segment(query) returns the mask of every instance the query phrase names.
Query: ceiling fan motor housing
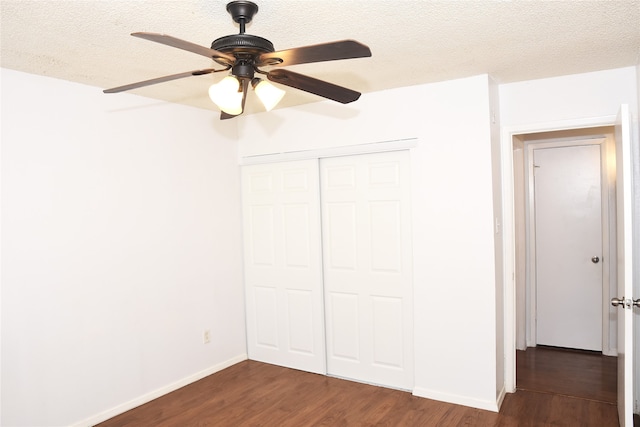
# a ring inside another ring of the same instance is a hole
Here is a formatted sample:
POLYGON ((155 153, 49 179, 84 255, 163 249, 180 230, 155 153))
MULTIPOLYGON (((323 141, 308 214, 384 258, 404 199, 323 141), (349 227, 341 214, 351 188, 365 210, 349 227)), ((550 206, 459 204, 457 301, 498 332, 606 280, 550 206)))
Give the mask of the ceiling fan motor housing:
POLYGON ((274 52, 273 44, 269 40, 256 36, 245 34, 238 34, 221 37, 213 41, 211 48, 220 52, 232 54, 236 59, 233 64, 229 63, 232 67, 232 74, 238 77, 253 78, 255 61, 256 57, 260 54, 274 52))
POLYGON ((235 22, 240 24, 240 33, 235 35, 224 36, 213 41, 211 48, 218 51, 232 54, 238 58, 245 56, 249 57, 265 53, 275 52, 274 46, 269 40, 253 35, 245 34, 245 24, 251 22, 252 18, 258 11, 258 6, 254 3, 250 1, 239 0, 228 3, 226 9, 232 17, 235 22))
POLYGON ((274 52, 274 45, 268 40, 262 37, 246 34, 233 34, 235 35, 224 36, 217 39, 212 42, 211 49, 226 53, 238 53, 257 54, 274 52))

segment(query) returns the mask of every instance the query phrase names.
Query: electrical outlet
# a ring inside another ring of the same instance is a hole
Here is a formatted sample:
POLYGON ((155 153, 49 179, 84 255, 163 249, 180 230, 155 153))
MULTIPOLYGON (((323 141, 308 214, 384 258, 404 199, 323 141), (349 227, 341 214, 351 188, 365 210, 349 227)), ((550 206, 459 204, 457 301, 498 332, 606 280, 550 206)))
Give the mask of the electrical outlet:
POLYGON ((203 344, 207 344, 210 343, 211 339, 210 334, 210 329, 209 331, 208 329, 203 331, 203 344))

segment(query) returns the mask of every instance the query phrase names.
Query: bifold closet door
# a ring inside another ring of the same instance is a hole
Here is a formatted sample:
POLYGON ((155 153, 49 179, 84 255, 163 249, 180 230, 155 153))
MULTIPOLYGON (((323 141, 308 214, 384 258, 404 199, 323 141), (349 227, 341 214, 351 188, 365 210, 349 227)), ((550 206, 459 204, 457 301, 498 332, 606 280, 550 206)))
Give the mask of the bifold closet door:
POLYGON ((322 224, 327 354, 327 372, 331 375, 402 389, 413 389, 412 271, 410 213, 410 176, 408 151, 392 152, 321 159, 321 175, 322 224))
POLYGON ((242 177, 245 265, 246 315, 249 359, 260 361, 322 374, 326 374, 322 274, 318 160, 310 160, 246 166, 242 167, 242 177))

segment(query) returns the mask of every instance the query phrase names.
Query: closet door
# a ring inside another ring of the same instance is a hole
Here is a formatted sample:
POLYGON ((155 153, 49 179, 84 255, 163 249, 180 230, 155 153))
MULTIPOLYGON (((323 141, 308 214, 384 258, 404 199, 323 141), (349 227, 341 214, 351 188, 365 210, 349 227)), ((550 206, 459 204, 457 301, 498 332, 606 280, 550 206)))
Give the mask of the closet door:
POLYGON ((402 389, 413 389, 412 282, 410 213, 410 198, 409 151, 392 152, 321 159, 323 248, 327 342, 327 371, 331 375, 402 389))
POLYGON ((246 166, 242 168, 242 177, 245 265, 245 285, 246 289, 248 352, 251 359, 317 373, 326 373, 322 276, 318 161, 312 160, 246 166))

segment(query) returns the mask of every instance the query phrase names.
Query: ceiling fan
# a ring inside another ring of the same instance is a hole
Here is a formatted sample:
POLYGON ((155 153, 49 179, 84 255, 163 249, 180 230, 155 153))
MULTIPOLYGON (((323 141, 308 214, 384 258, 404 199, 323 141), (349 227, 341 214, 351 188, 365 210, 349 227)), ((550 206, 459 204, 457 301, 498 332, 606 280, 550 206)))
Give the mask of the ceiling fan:
POLYGON ((243 113, 248 90, 251 85, 267 111, 274 107, 284 95, 284 91, 255 75, 265 75, 270 81, 304 91, 345 104, 357 100, 361 94, 356 91, 321 80, 280 68, 264 71, 261 67, 282 66, 365 57, 371 57, 371 52, 368 47, 354 40, 343 40, 277 51, 268 39, 245 33, 245 27, 258 11, 258 6, 250 1, 232 1, 225 7, 235 22, 239 24, 239 34, 224 36, 213 41, 210 48, 202 46, 164 34, 144 32, 135 32, 130 35, 209 57, 224 68, 217 69, 211 68, 180 73, 129 84, 109 89, 104 89, 103 93, 116 93, 178 79, 230 70, 229 75, 209 89, 209 94, 212 100, 221 110, 221 119, 230 119, 243 113))

